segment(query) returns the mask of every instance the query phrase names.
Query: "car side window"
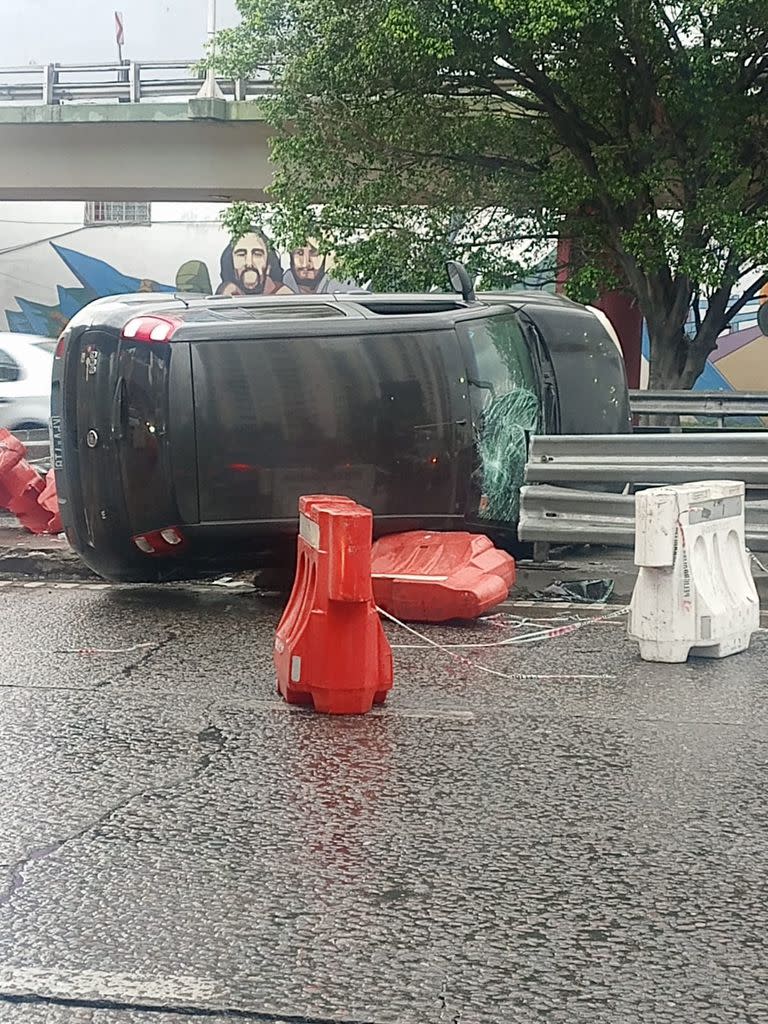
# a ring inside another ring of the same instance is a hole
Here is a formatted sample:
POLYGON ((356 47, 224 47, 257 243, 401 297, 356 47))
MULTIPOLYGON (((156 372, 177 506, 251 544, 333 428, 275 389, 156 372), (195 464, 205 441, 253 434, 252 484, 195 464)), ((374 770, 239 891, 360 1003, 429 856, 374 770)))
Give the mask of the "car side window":
POLYGON ((520 325, 514 315, 509 315, 470 322, 465 327, 477 368, 477 383, 488 388, 497 397, 523 387, 536 392, 536 377, 530 353, 520 325))
POLYGON ((20 377, 20 368, 13 358, 0 348, 0 383, 8 383, 17 381, 20 377))
POLYGON ((519 512, 519 493, 523 480, 529 435, 539 430, 540 416, 539 384, 530 351, 517 317, 512 314, 469 321, 462 325, 467 352, 468 378, 472 400, 476 450, 478 461, 474 482, 479 493, 478 518, 507 524, 516 522, 519 512))

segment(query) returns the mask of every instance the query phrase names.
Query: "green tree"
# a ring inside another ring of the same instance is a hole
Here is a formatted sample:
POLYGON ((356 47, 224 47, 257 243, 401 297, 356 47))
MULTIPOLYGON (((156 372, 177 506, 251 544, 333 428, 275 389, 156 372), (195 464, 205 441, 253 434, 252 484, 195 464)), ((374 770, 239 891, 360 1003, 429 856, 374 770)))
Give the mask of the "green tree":
POLYGON ((768 244, 768 121, 766 117, 768 0, 681 0, 677 3, 639 0, 238 0, 243 24, 220 35, 217 64, 228 73, 249 74, 266 67, 280 86, 267 111, 275 127, 277 226, 284 240, 311 234, 338 251, 346 271, 382 287, 424 287, 442 280, 444 258, 462 256, 488 285, 504 284, 519 274, 521 255, 537 255, 558 236, 574 240, 569 292, 586 301, 602 289, 621 286, 635 297, 647 321, 651 344, 651 385, 659 388, 692 387, 728 321, 768 282, 766 251, 768 244), (693 310, 694 333, 684 329, 693 310))

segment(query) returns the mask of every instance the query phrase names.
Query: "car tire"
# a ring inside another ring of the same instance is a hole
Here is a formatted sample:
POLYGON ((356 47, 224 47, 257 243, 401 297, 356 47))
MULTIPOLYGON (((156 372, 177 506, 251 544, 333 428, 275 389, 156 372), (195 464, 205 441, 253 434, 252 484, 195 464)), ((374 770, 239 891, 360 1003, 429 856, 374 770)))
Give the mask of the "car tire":
POLYGON ((15 424, 13 427, 9 428, 11 432, 25 430, 48 430, 50 424, 40 421, 25 421, 15 424))

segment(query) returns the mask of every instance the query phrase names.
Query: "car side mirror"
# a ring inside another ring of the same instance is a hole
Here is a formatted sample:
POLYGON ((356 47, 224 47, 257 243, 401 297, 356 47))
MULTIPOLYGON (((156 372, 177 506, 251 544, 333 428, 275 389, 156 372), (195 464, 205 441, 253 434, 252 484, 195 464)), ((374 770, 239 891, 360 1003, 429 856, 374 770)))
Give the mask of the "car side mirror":
POLYGON ((462 296, 467 303, 471 303, 477 301, 473 284, 466 269, 463 264, 457 261, 448 261, 446 265, 449 279, 453 290, 462 296))
POLYGON ((0 362, 0 383, 9 383, 18 381, 20 377, 19 368, 15 363, 9 362, 0 362))
POLYGON ((759 307, 757 318, 759 328, 764 336, 768 337, 768 301, 763 301, 759 307))

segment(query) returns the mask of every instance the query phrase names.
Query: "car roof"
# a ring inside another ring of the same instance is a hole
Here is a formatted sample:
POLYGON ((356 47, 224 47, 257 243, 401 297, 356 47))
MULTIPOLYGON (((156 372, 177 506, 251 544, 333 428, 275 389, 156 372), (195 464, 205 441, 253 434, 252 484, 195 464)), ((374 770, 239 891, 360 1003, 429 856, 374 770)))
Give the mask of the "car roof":
POLYGON ((526 289, 517 291, 479 293, 477 298, 487 301, 512 303, 517 306, 541 306, 575 308, 586 308, 562 295, 540 290, 526 289))
POLYGON ((346 318, 376 320, 380 317, 410 319, 417 315, 424 327, 446 326, 462 319, 503 312, 504 306, 517 308, 536 303, 576 307, 569 300, 547 293, 526 291, 482 293, 474 302, 467 302, 457 293, 378 293, 359 290, 341 293, 258 296, 216 296, 186 293, 131 293, 96 300, 74 318, 73 323, 99 323, 111 327, 122 325, 134 312, 143 315, 175 315, 189 326, 197 324, 221 325, 234 322, 276 320, 306 320, 317 324, 318 319, 339 320, 346 318))

